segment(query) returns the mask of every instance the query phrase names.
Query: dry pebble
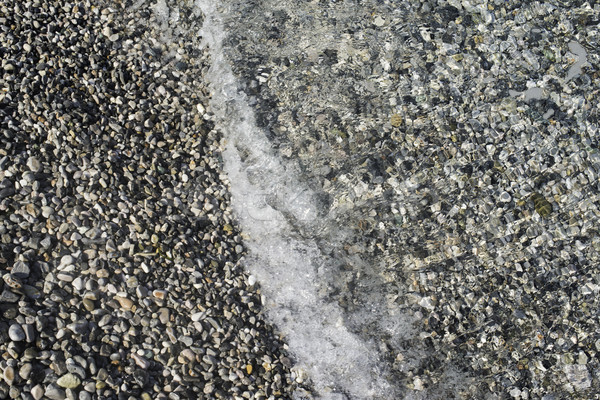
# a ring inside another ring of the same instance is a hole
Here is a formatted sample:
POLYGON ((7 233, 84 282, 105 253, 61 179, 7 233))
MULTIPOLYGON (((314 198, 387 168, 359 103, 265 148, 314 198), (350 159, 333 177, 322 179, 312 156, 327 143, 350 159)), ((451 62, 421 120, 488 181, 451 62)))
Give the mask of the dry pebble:
POLYGON ((246 285, 246 277, 239 261, 245 249, 233 238, 239 234, 229 208, 229 193, 221 166, 221 137, 210 120, 209 93, 203 78, 209 60, 197 34, 203 16, 194 12, 186 1, 177 2, 166 20, 154 1, 128 2, 34 0, 26 2, 0 1, 0 35, 2 54, 0 105, 0 317, 2 383, 0 398, 199 398, 206 392, 225 398, 245 398, 241 394, 256 393, 287 397, 295 386, 289 367, 278 361, 287 355, 283 344, 260 314, 258 293, 246 285), (274 361, 274 368, 240 381, 237 371, 268 353, 274 361), (242 330, 254 332, 248 344, 239 338, 242 330), (202 309, 204 318, 193 321, 191 315, 202 309), (213 354, 210 364, 202 361, 209 351, 213 354), (184 364, 177 362, 181 354, 186 354, 184 364))

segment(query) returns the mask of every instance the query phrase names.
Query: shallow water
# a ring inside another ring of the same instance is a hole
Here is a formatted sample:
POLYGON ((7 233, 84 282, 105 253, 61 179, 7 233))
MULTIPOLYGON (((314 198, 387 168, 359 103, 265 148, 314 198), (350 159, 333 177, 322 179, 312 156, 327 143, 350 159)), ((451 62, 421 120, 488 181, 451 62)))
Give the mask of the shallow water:
MULTIPOLYGON (((311 381, 319 397, 336 399, 391 398, 467 398, 491 396, 539 385, 518 363, 500 368, 492 358, 527 360, 542 343, 528 344, 532 338, 553 334, 543 321, 555 317, 551 308, 529 310, 530 296, 547 295, 539 304, 549 304, 561 296, 547 287, 565 286, 565 278, 554 273, 564 264, 577 235, 569 228, 586 195, 593 196, 584 207, 587 220, 598 218, 593 184, 574 185, 566 161, 585 151, 588 162, 574 167, 589 183, 597 172, 597 121, 586 119, 591 106, 582 99, 590 93, 575 93, 570 81, 580 79, 591 57, 569 34, 552 36, 543 44, 514 39, 527 29, 527 16, 536 12, 540 20, 557 11, 533 7, 509 12, 483 6, 441 7, 380 2, 220 2, 197 1, 206 18, 200 34, 211 53, 210 85, 213 91, 211 106, 225 139, 223 156, 232 191, 232 203, 250 251, 243 264, 261 285, 266 312, 284 336, 296 361, 297 376, 311 381), (496 18, 508 21, 506 26, 494 25, 496 18), (564 236, 566 247, 552 239, 564 236)), ((583 276, 592 270, 600 247, 582 224, 576 230, 591 243, 578 257, 583 276)), ((543 349, 553 355, 553 345, 543 349)), ((545 22, 550 33, 554 23, 545 22)))

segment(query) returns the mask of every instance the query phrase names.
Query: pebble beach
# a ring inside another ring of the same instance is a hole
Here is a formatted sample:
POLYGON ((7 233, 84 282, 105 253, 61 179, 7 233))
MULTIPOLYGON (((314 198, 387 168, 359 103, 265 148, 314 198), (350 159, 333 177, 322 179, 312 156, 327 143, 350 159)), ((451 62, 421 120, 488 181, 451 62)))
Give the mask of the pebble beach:
POLYGON ((458 399, 600 399, 600 235, 600 145, 597 96, 600 92, 600 6, 592 2, 447 1, 390 2, 187 0, 0 1, 0 399, 323 399, 327 400, 458 399))
POLYGON ((181 31, 163 31, 160 18, 145 4, 51 1, 23 2, 3 1, 0 5, 1 70, 0 115, 0 265, 3 280, 0 297, 0 398, 42 399, 103 399, 278 398, 291 391, 290 362, 283 344, 260 315, 260 294, 237 262, 245 250, 228 206, 228 183, 221 170, 219 135, 205 107, 208 93, 202 78, 207 61, 192 33, 203 18, 181 7, 181 31))

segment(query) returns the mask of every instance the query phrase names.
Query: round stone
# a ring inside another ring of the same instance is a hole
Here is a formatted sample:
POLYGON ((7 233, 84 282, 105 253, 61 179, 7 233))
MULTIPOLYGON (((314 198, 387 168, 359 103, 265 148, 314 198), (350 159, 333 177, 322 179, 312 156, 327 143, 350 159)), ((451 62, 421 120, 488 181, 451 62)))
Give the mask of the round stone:
POLYGON ((42 385, 38 384, 31 389, 31 394, 34 399, 37 400, 41 399, 44 395, 44 389, 42 385))
POLYGON ((512 198, 508 192, 505 191, 500 194, 500 201, 506 203, 510 202, 512 198))
POLYGON ((14 324, 10 326, 9 331, 9 336, 11 340, 16 341, 23 341, 26 337, 25 333, 23 329, 20 324, 14 324))

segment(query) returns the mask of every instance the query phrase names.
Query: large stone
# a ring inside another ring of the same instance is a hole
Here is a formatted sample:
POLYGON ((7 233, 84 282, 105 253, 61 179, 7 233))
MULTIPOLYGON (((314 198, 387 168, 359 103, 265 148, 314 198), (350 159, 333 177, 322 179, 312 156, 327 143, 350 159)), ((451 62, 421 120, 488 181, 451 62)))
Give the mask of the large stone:
POLYGON ((74 389, 78 387, 81 383, 81 382, 80 378, 76 375, 71 373, 67 373, 59 378, 57 382, 58 385, 64 388, 70 389, 74 389))
POLYGON ((38 384, 31 389, 31 394, 34 399, 37 400, 41 399, 44 395, 44 389, 42 385, 38 384))
POLYGON ((46 388, 44 394, 47 397, 52 400, 62 400, 66 398, 66 394, 64 390, 54 384, 49 384, 46 388))
POLYGON ((28 263, 21 261, 17 261, 13 266, 12 271, 11 271, 13 275, 17 276, 18 278, 25 279, 29 276, 30 272, 30 269, 28 263))
POLYGON ((0 303, 14 303, 18 301, 20 297, 20 296, 16 294, 9 290, 9 289, 5 288, 0 295, 0 303))
POLYGON ((21 341, 25 339, 26 337, 25 333, 23 329, 20 324, 15 324, 11 325, 8 332, 9 334, 10 339, 14 341, 21 341))

